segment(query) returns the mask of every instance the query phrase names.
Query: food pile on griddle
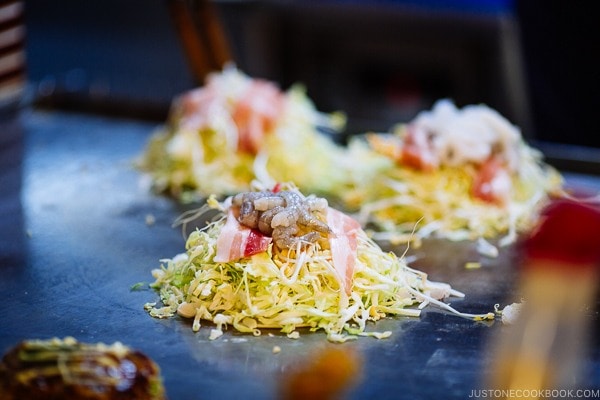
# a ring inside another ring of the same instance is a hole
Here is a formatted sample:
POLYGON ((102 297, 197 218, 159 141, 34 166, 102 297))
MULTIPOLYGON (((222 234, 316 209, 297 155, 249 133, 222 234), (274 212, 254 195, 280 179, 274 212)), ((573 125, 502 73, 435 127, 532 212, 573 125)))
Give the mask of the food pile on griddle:
POLYGON ((144 354, 117 342, 111 345, 81 343, 71 337, 62 339, 36 340, 23 341, 5 354, 0 365, 0 400, 20 400, 33 399, 56 400, 165 400, 166 396, 162 382, 158 365, 144 354))

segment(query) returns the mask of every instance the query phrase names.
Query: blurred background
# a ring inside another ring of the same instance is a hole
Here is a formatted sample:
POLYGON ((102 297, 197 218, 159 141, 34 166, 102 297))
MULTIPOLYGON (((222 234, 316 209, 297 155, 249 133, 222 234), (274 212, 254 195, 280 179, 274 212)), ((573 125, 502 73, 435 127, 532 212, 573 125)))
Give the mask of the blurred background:
MULTIPOLYGON (((295 83, 302 83, 320 111, 344 111, 348 116, 348 134, 387 130, 394 124, 410 120, 420 111, 430 108, 434 101, 447 96, 461 106, 482 102, 497 110, 522 129, 525 137, 539 146, 556 166, 598 173, 600 133, 595 116, 600 90, 600 70, 594 56, 600 37, 589 3, 531 0, 364 0, 230 1, 211 1, 237 66, 247 74, 276 81, 284 89, 295 83)), ((38 106, 107 113, 161 121, 166 118, 172 97, 201 83, 193 73, 168 6, 178 0, 106 0, 99 2, 72 0, 27 0, 25 4, 27 73, 33 99, 38 106)))

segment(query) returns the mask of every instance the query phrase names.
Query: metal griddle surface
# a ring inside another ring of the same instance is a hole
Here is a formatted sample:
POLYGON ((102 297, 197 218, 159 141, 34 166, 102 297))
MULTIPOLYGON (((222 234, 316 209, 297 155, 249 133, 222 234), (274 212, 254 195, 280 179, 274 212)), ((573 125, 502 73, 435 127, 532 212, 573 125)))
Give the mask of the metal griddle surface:
MULTIPOLYGON (((275 331, 256 337, 229 332, 214 342, 208 339, 209 328, 192 333, 190 321, 179 318, 162 320, 150 318, 143 308, 144 303, 159 300, 152 290, 131 291, 136 283, 152 281, 151 270, 158 267, 160 258, 169 258, 184 250, 184 239, 180 230, 170 226, 183 209, 172 200, 152 194, 132 165, 156 126, 146 122, 119 120, 76 114, 37 112, 22 114, 23 152, 17 142, 11 141, 9 169, 2 175, 9 192, 2 195, 0 294, 2 298, 2 316, 0 322, 0 351, 4 352, 23 339, 72 336, 81 341, 110 343, 120 341, 149 355, 160 365, 169 399, 247 399, 275 399, 282 374, 303 360, 330 346, 345 347, 359 353, 363 361, 361 379, 345 397, 352 399, 464 399, 483 385, 483 376, 489 365, 489 342, 501 327, 501 323, 482 323, 460 318, 429 306, 419 318, 388 318, 369 328, 394 331, 389 339, 362 338, 342 345, 329 343, 323 333, 302 333, 299 339, 291 340, 275 331), (281 353, 273 354, 273 346, 281 347, 281 353), (147 215, 155 219, 154 224, 147 224, 147 215)), ((428 273, 431 280, 447 282, 466 295, 464 299, 451 299, 452 305, 461 311, 475 313, 493 311, 494 303, 504 305, 515 300, 514 282, 518 265, 512 249, 503 249, 497 259, 478 256, 474 244, 427 241, 421 248, 408 251, 415 260, 411 265, 428 273), (465 269, 465 262, 481 261, 480 269, 465 269)), ((589 350, 589 367, 581 382, 586 387, 600 387, 598 346, 589 350)), ((5 148, 1 155, 8 160, 9 150, 5 148)), ((9 127, 14 132, 19 130, 12 122, 9 127)))

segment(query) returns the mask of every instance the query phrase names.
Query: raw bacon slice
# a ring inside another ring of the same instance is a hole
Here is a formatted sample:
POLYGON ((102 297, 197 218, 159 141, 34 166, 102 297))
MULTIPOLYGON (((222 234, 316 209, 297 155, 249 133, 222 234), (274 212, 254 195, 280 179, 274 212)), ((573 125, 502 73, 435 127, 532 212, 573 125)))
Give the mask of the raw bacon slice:
POLYGON ((223 100, 216 89, 213 85, 193 90, 181 96, 176 102, 177 111, 180 115, 179 125, 190 130, 201 130, 209 127, 211 123, 210 118, 211 110, 221 107, 223 100))
POLYGON ((217 253, 214 258, 214 262, 227 262, 237 260, 241 258, 250 256, 267 250, 272 238, 268 237, 257 231, 241 225, 238 221, 231 209, 228 213, 226 223, 223 227, 217 239, 217 253))
POLYGON ((420 128, 409 126, 408 131, 403 144, 400 160, 403 164, 419 170, 428 171, 432 171, 438 167, 439 161, 434 151, 433 146, 426 131, 420 128))
POLYGON ((329 240, 332 256, 333 265, 337 272, 340 280, 347 294, 351 293, 353 277, 357 254, 357 233, 361 227, 359 223, 352 218, 341 212, 332 208, 328 208, 327 215, 327 223, 333 233, 329 240))
POLYGON ((478 173, 473 182, 473 196, 487 202, 502 205, 506 204, 510 198, 512 184, 510 175, 507 169, 501 161, 496 158, 492 157, 485 162, 480 168, 478 173))
POLYGON ((265 134, 272 130, 283 106, 283 95, 275 85, 268 81, 254 80, 250 86, 233 110, 232 117, 238 127, 239 135, 239 150, 253 154, 256 154, 259 150, 265 134))

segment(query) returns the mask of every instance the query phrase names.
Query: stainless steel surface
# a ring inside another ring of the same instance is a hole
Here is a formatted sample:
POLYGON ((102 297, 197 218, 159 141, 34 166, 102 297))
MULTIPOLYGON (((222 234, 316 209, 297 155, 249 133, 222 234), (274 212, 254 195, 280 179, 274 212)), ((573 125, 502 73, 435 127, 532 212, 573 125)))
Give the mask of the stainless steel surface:
MULTIPOLYGON (((275 332, 256 337, 228 332, 215 341, 208 340, 208 329, 193 333, 190 321, 177 318, 161 320, 151 318, 143 309, 144 303, 159 299, 152 290, 130 290, 135 283, 152 281, 150 270, 158 267, 160 258, 171 257, 184 250, 184 240, 179 230, 170 226, 183 209, 172 200, 152 194, 132 165, 156 125, 139 121, 111 119, 78 114, 50 113, 26 111, 20 118, 24 141, 21 153, 19 124, 2 122, 5 132, 13 132, 14 140, 3 140, 0 212, 0 293, 3 305, 0 326, 0 349, 3 353, 22 339, 73 336, 82 341, 113 343, 119 341, 145 352, 161 366, 169 399, 247 398, 252 399, 276 399, 283 372, 326 347, 343 346, 357 351, 363 359, 362 380, 346 397, 353 399, 463 399, 482 386, 482 378, 490 363, 487 345, 491 338, 501 327, 499 323, 479 323, 457 317, 433 308, 426 309, 420 318, 389 318, 369 328, 393 330, 393 336, 384 340, 364 338, 341 345, 329 343, 323 333, 303 333, 297 341, 275 332), (147 225, 147 216, 153 216, 156 222, 147 225), (273 353, 273 346, 281 347, 281 353, 273 353)), ((452 299, 452 305, 463 312, 491 312, 495 303, 505 304, 513 300, 516 263, 512 249, 504 249, 497 259, 480 258, 473 244, 429 240, 422 248, 409 251, 416 259, 413 266, 429 273, 432 280, 445 281, 466 294, 465 299, 452 299), (464 268, 467 261, 482 261, 482 268, 472 270, 464 268)), ((588 369, 580 384, 587 388, 600 388, 600 370, 598 345, 589 351, 588 369)), ((576 184, 598 188, 598 178, 580 176, 576 184)), ((597 322, 596 309, 589 315, 597 322)))

